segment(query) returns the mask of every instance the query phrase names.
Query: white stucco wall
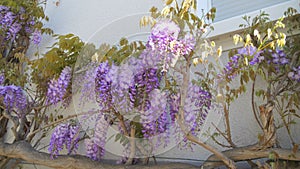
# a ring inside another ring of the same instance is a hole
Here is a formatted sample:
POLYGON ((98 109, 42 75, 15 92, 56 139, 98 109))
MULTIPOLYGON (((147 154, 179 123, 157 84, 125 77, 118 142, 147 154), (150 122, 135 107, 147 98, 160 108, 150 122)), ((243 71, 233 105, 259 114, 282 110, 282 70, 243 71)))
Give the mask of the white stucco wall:
MULTIPOLYGON (((46 14, 49 16, 50 20, 46 25, 54 30, 54 32, 60 34, 73 33, 79 36, 84 42, 89 41, 99 44, 105 42, 114 44, 121 36, 128 36, 133 39, 137 38, 137 39, 145 37, 144 33, 148 31, 147 29, 140 29, 138 25, 139 17, 147 13, 152 6, 156 6, 161 7, 163 2, 160 0, 117 0, 112 1, 106 0, 90 0, 86 1, 80 0, 61 0, 59 6, 56 6, 50 2, 46 8, 46 14), (137 35, 132 35, 136 32, 142 33, 137 35)), ((252 144, 256 142, 258 134, 260 131, 255 121, 251 108, 251 103, 249 99, 249 91, 232 104, 231 115, 231 124, 234 142, 239 146, 252 144)), ((205 160, 211 153, 200 147, 195 148, 194 151, 186 150, 180 150, 176 147, 159 156, 163 157, 180 158, 188 158, 192 159, 205 160)), ((226 37, 216 38, 216 43, 225 45, 227 49, 232 48, 232 45, 228 45, 231 41, 230 37, 226 35, 226 37)), ((43 47, 52 45, 53 40, 48 37, 44 37, 42 47, 39 48, 43 51, 43 47)), ((282 130, 280 138, 283 142, 287 142, 286 132, 282 130)), ((118 158, 108 153, 106 158, 118 158)), ((186 161, 192 163, 199 164, 202 162, 186 161)), ((222 120, 218 127, 222 128, 222 120)), ((300 141, 299 134, 296 141, 300 141)), ((226 52, 222 55, 226 58, 226 52)), ((294 128, 293 132, 298 132, 294 128)), ((31 166, 26 166, 29 168, 34 168, 31 166)))

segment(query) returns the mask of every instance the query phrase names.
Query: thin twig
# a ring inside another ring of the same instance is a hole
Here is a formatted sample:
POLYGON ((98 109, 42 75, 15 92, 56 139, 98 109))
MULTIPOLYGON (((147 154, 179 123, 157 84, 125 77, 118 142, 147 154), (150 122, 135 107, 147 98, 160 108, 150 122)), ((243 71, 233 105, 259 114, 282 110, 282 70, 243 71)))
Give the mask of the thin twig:
POLYGON ((121 125, 122 130, 123 128, 124 134, 125 136, 129 136, 129 134, 126 127, 124 120, 124 118, 120 113, 115 110, 114 109, 114 113, 119 120, 121 125))
POLYGON ((232 146, 230 145, 226 145, 221 143, 213 136, 211 137, 214 142, 219 145, 219 146, 228 148, 232 148, 232 146))
POLYGON ((17 139, 18 141, 19 137, 17 130, 19 123, 17 119, 9 114, 7 111, 4 111, 3 116, 8 119, 12 121, 13 125, 13 127, 11 129, 15 138, 16 141, 17 139))
MULTIPOLYGON (((75 117, 84 115, 89 114, 91 114, 90 112, 83 112, 85 113, 73 114, 75 115, 70 115, 65 118, 60 119, 44 126, 32 132, 27 136, 26 140, 32 136, 30 135, 33 135, 43 130, 56 124, 60 123, 64 121, 75 117)), ((93 114, 95 113, 92 113, 92 115, 93 114)))
MULTIPOLYGON (((221 136, 230 144, 230 142, 226 135, 225 136, 224 132, 222 132, 213 122, 212 124, 221 136)), ((221 145, 221 142, 220 144, 216 142, 218 141, 213 139, 216 143, 222 146, 226 147, 230 147, 228 148, 233 147, 234 149, 235 145, 234 144, 229 146, 223 145, 224 144, 221 145)))
POLYGON ((136 131, 135 126, 131 126, 129 141, 130 141, 130 153, 128 159, 126 163, 127 165, 131 165, 133 162, 133 160, 135 156, 136 151, 135 136, 136 131))
POLYGON ((251 97, 251 101, 252 109, 255 119, 259 125, 261 129, 262 131, 263 129, 263 127, 258 118, 256 109, 255 108, 254 94, 255 88, 256 79, 256 75, 255 74, 254 79, 252 84, 251 97))
POLYGON ((229 144, 233 147, 235 147, 237 146, 233 143, 231 134, 231 130, 229 116, 229 106, 228 104, 228 109, 224 103, 223 107, 224 107, 225 118, 226 128, 227 140, 229 144))

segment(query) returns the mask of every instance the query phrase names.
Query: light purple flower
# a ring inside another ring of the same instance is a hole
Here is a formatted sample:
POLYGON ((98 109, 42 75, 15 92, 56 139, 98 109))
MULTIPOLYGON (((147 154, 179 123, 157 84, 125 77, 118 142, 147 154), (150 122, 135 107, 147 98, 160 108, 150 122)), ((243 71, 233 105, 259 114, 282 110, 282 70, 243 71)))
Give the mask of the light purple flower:
POLYGON ((289 60, 286 56, 286 55, 283 50, 278 50, 278 49, 274 51, 273 50, 271 54, 272 58, 272 63, 280 65, 285 65, 289 63, 289 60))
POLYGON ((167 98, 165 93, 157 89, 154 89, 149 95, 149 99, 146 103, 148 104, 145 109, 141 111, 141 122, 143 126, 142 132, 145 139, 146 138, 150 138, 159 133, 161 133, 166 130, 167 120, 166 114, 167 98))
POLYGON ((27 105, 27 100, 25 95, 23 91, 20 87, 14 85, 10 85, 8 86, 0 86, 0 99, 2 96, 3 100, 3 105, 4 103, 5 107, 9 112, 13 110, 15 108, 19 116, 24 115, 27 105))
POLYGON ((146 45, 146 48, 150 49, 159 53, 160 54, 154 57, 158 57, 162 66, 162 71, 164 72, 168 71, 169 67, 175 65, 179 57, 184 55, 188 55, 194 48, 196 42, 195 41, 194 37, 190 35, 186 35, 183 39, 179 39, 178 35, 179 35, 180 30, 179 26, 172 21, 168 20, 161 20, 154 26, 149 37, 148 41, 146 45))
POLYGON ((69 155, 72 151, 72 147, 74 150, 78 149, 79 136, 78 131, 79 133, 79 126, 73 125, 70 123, 65 123, 67 124, 61 123, 63 124, 60 124, 54 128, 54 131, 51 136, 50 143, 48 150, 50 152, 51 156, 51 158, 55 158, 64 147, 64 146, 68 149, 68 153, 69 155))
POLYGON ((32 33, 32 39, 31 37, 32 42, 36 45, 39 45, 42 39, 41 31, 37 29, 32 33))
POLYGON ((4 84, 5 77, 3 73, 1 74, 0 72, 0 86, 4 84))
POLYGON ((159 50, 162 52, 171 50, 170 43, 173 41, 177 40, 180 30, 179 26, 172 21, 166 20, 162 20, 155 24, 156 25, 152 28, 151 35, 148 41, 147 46, 154 50, 159 50))
POLYGON ((88 157, 96 161, 100 160, 104 155, 105 153, 105 148, 107 132, 109 124, 106 120, 104 114, 100 113, 97 119, 96 118, 96 122, 94 130, 94 135, 90 139, 86 139, 85 141, 86 149, 86 153, 88 157))
POLYGON ((186 55, 190 54, 193 49, 194 51, 194 48, 196 44, 196 42, 194 38, 190 35, 186 35, 184 38, 174 43, 174 48, 173 46, 172 52, 176 55, 186 55))
POLYGON ((107 109, 111 108, 112 104, 111 85, 112 82, 110 80, 107 76, 109 75, 110 67, 107 61, 102 63, 101 62, 96 71, 95 86, 96 100, 98 103, 101 109, 107 109))
POLYGON ((82 76, 77 76, 76 80, 75 78, 75 83, 76 87, 81 87, 80 103, 83 107, 86 103, 93 101, 95 101, 96 96, 95 91, 95 80, 97 72, 97 65, 93 63, 91 63, 85 67, 88 69, 82 76))
POLYGON ((47 99, 47 103, 56 104, 60 101, 64 100, 64 96, 66 95, 67 89, 71 81, 72 75, 71 76, 72 70, 70 67, 65 67, 62 71, 58 79, 56 81, 55 79, 51 80, 48 84, 47 99))
POLYGON ((288 73, 288 76, 289 78, 298 82, 300 82, 300 66, 296 67, 293 67, 291 72, 288 73))

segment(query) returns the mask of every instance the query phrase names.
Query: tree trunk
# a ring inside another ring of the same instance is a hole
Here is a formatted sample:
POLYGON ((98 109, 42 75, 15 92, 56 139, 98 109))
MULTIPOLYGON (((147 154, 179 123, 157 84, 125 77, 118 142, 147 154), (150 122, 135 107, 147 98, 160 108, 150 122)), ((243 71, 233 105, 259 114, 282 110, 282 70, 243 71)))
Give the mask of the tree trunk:
POLYGON ((89 168, 94 169, 187 169, 185 168, 193 169, 200 168, 189 164, 175 163, 167 163, 156 165, 134 165, 128 166, 120 165, 106 164, 99 162, 93 161, 85 156, 77 155, 70 155, 72 156, 64 155, 59 155, 56 159, 52 160, 49 154, 35 150, 28 142, 23 141, 19 141, 12 144, 8 144, 6 143, 0 142, 0 156, 5 156, 10 158, 19 159, 27 162, 32 164, 41 165, 58 169, 85 169, 89 168))
MULTIPOLYGON (((269 154, 274 154, 278 160, 300 161, 300 152, 293 153, 293 151, 289 149, 273 148, 257 150, 256 148, 257 146, 255 143, 255 145, 244 147, 231 149, 229 150, 223 151, 223 154, 229 158, 237 162, 237 161, 241 161, 252 160, 263 158, 269 158, 269 154)), ((214 155, 211 155, 204 164, 204 168, 213 168, 223 165, 225 164, 214 155)))
POLYGON ((275 128, 273 112, 272 111, 274 107, 274 103, 270 102, 269 103, 259 106, 260 114, 260 119, 262 123, 263 130, 263 134, 259 139, 259 148, 265 149, 266 148, 274 147, 274 146, 276 143, 276 128, 275 128))

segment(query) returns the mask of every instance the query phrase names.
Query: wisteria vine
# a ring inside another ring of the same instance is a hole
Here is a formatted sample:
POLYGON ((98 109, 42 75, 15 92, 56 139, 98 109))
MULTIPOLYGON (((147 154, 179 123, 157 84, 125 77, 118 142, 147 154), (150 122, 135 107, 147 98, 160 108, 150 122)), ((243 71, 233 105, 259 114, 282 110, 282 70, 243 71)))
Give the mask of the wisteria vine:
POLYGON ((18 13, 13 12, 9 7, 0 5, 0 29, 2 29, 4 33, 0 36, 3 36, 6 41, 14 40, 19 33, 23 29, 26 31, 24 32, 30 36, 31 36, 31 40, 34 44, 38 45, 41 41, 41 31, 37 29, 34 26, 36 21, 32 18, 26 18, 24 17, 26 12, 24 8, 21 8, 18 13))
MULTIPOLYGON (((174 129, 170 127, 176 123, 176 116, 179 114, 180 94, 174 94, 172 90, 166 89, 166 85, 164 81, 169 77, 168 72, 175 66, 177 61, 182 60, 189 55, 194 50, 196 42, 192 35, 187 34, 182 37, 179 34, 181 30, 177 24, 170 20, 161 20, 153 27, 147 43, 144 50, 136 57, 130 57, 118 65, 113 62, 106 61, 98 63, 97 67, 93 69, 94 73, 89 71, 84 79, 91 79, 93 76, 95 85, 94 91, 99 110, 103 114, 95 120, 97 124, 94 129, 94 134, 86 142, 87 156, 94 160, 99 160, 103 157, 105 150, 105 141, 107 129, 110 123, 107 118, 103 118, 107 115, 114 119, 119 119, 119 115, 123 121, 118 122, 118 129, 122 134, 129 133, 130 129, 138 124, 142 127, 135 132, 141 135, 129 136, 135 138, 142 138, 151 141, 152 148, 149 148, 153 151, 159 147, 167 145, 174 129), (120 123, 128 124, 122 126, 120 123)), ((211 101, 212 97, 209 91, 205 90, 201 87, 191 83, 188 87, 188 94, 184 108, 186 125, 192 123, 189 128, 193 134, 197 135, 206 117, 211 105, 211 101)), ((88 92, 85 84, 82 89, 82 93, 81 97, 84 97, 88 92)), ((128 143, 125 148, 132 147, 128 143)), ((127 159, 130 157, 123 157, 127 159)))

